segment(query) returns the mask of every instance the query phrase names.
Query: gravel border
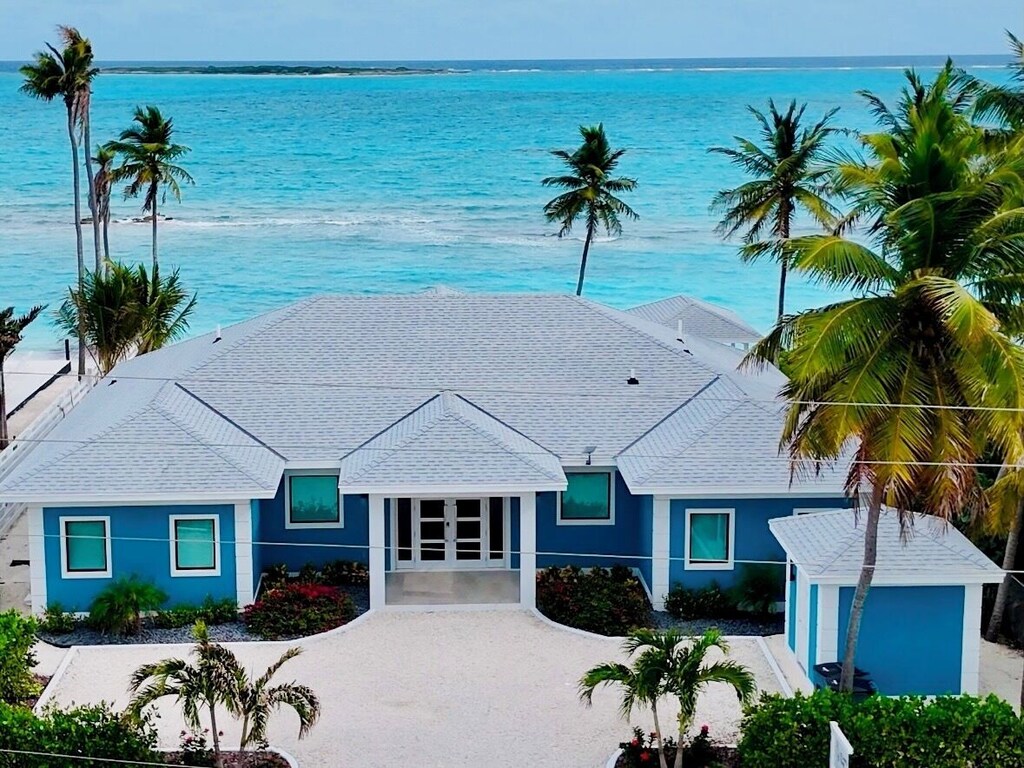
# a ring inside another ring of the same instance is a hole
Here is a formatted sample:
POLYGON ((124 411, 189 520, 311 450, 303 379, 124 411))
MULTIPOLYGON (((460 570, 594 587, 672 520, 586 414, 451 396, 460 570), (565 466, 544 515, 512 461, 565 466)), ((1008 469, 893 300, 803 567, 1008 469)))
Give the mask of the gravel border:
POLYGON ((659 629, 678 628, 693 634, 701 634, 708 629, 717 628, 725 635, 736 636, 770 636, 784 633, 784 614, 777 614, 770 617, 762 617, 746 616, 733 618, 686 620, 676 619, 665 611, 651 611, 653 628, 659 629))
MULTIPOLYGON (((132 636, 121 636, 104 634, 80 622, 72 633, 56 635, 40 630, 36 635, 46 643, 60 648, 87 645, 189 644, 193 642, 190 626, 174 628, 157 628, 144 619, 144 626, 139 634, 132 636)), ((211 641, 220 643, 239 642, 263 642, 262 638, 250 634, 240 621, 208 626, 211 641)), ((352 620, 369 611, 369 587, 365 585, 345 585, 338 588, 350 596, 356 609, 352 620)), ((292 640, 301 639, 302 635, 282 638, 280 640, 292 640)))

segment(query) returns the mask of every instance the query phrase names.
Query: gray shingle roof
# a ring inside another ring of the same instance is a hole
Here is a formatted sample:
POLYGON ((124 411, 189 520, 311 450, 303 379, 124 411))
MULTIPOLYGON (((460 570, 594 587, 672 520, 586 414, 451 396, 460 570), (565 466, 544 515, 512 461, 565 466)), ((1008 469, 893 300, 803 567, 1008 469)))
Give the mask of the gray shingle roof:
MULTIPOLYGON (((894 511, 886 509, 882 513, 879 524, 877 562, 874 583, 897 583, 918 580, 945 581, 956 585, 960 580, 994 582, 1002 580, 1002 571, 953 526, 931 516, 915 514, 905 540, 901 538, 898 516, 894 511)), ((851 584, 856 582, 863 562, 865 513, 858 516, 850 509, 771 519, 768 525, 791 559, 813 580, 823 579, 851 584)))
POLYGON ((566 481, 558 457, 490 415, 455 393, 441 392, 342 459, 339 483, 343 489, 387 486, 443 489, 457 483, 461 486, 487 486, 491 488, 518 486, 558 490, 564 488, 566 481))
MULTIPOLYGON (((263 496, 272 493, 286 464, 334 467, 357 448, 404 419, 440 391, 459 393, 465 406, 449 398, 445 417, 431 428, 456 443, 471 440, 465 423, 476 408, 492 420, 473 439, 494 439, 506 428, 558 458, 562 465, 582 464, 589 454, 595 464, 609 464, 630 445, 636 482, 673 482, 683 490, 712 483, 724 488, 770 486, 786 493, 786 462, 777 460, 778 421, 771 406, 759 407, 754 401, 772 402, 782 379, 773 368, 759 375, 737 372, 740 352, 691 333, 682 344, 671 328, 573 296, 533 294, 472 294, 440 290, 408 295, 314 297, 224 329, 220 339, 207 334, 120 364, 0 485, 0 499, 48 501, 73 495, 134 494, 141 499, 175 492, 182 498, 218 494, 263 496), (626 383, 634 371, 640 385, 626 383)), ((450 473, 478 471, 451 461, 450 473)), ((400 458, 397 449, 387 472, 393 477, 400 458)))
POLYGON ((748 345, 758 341, 762 335, 735 313, 725 308, 690 296, 678 295, 632 308, 627 311, 640 317, 676 330, 679 320, 683 321, 684 335, 691 334, 722 343, 748 345))

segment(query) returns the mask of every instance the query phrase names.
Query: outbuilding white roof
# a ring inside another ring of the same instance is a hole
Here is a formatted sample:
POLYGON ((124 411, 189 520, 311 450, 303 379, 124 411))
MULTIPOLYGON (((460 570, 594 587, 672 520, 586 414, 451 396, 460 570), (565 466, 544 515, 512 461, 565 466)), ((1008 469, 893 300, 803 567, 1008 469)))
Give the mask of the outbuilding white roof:
POLYGON ((755 343, 761 338, 761 334, 733 311, 692 296, 677 295, 629 309, 628 312, 644 319, 661 324, 676 330, 681 320, 684 336, 690 334, 722 343, 746 346, 755 343))
MULTIPOLYGON (((897 513, 885 508, 879 520, 877 560, 873 584, 943 583, 947 584, 999 582, 1003 577, 1002 570, 952 525, 932 516, 915 514, 908 518, 909 525, 902 531, 897 513)), ((860 574, 863 561, 866 512, 856 513, 852 510, 834 510, 769 520, 770 530, 791 559, 812 582, 855 584, 860 574)))
MULTIPOLYGON (((576 296, 536 294, 473 294, 441 289, 413 295, 317 296, 224 329, 222 336, 206 334, 122 363, 0 482, 0 501, 56 502, 61 500, 255 498, 273 496, 285 468, 342 468, 344 481, 400 485, 408 479, 456 483, 488 472, 485 456, 500 463, 492 471, 542 487, 564 482, 560 466, 619 466, 634 492, 752 492, 782 495, 807 490, 791 487, 788 460, 778 451, 782 419, 776 395, 783 380, 777 370, 740 371, 741 351, 690 332, 682 342, 671 328, 576 296)), ((812 489, 824 496, 842 496, 842 477, 829 473, 812 489)))

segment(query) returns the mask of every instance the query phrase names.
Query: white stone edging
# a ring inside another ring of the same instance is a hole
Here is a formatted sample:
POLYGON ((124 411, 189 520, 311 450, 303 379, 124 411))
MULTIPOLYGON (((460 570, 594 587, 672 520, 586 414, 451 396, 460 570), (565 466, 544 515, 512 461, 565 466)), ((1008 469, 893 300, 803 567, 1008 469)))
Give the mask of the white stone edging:
POLYGON ((775 676, 783 695, 789 698, 793 697, 794 693, 776 659, 762 636, 753 636, 756 640, 758 646, 762 652, 769 667, 775 676))
POLYGON ((619 758, 622 753, 622 749, 620 748, 614 751, 606 763, 605 768, 616 768, 617 763, 619 758))
POLYGON ((32 711, 38 715, 53 697, 53 693, 62 678, 66 672, 72 660, 77 654, 77 647, 73 646, 67 649, 60 663, 42 691, 39 698, 34 706, 32 711))

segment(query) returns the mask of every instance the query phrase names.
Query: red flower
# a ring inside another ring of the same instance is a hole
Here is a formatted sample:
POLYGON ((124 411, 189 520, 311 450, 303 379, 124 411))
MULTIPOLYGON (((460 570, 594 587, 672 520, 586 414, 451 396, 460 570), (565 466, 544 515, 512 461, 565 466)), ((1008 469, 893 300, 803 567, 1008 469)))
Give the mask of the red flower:
POLYGON ((650 752, 645 750, 640 753, 639 757, 642 762, 647 762, 650 758, 650 752))
POLYGON ((639 745, 639 741, 637 738, 633 738, 630 743, 631 746, 635 747, 639 745))
POLYGON ((703 724, 701 728, 701 732, 703 735, 707 735, 709 731, 709 727, 707 724, 703 724))

